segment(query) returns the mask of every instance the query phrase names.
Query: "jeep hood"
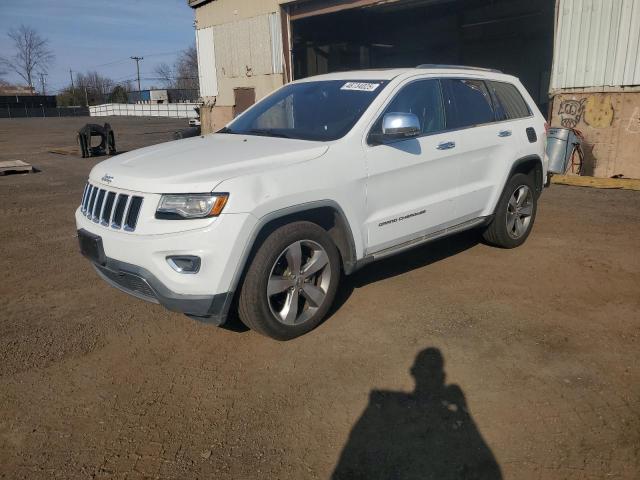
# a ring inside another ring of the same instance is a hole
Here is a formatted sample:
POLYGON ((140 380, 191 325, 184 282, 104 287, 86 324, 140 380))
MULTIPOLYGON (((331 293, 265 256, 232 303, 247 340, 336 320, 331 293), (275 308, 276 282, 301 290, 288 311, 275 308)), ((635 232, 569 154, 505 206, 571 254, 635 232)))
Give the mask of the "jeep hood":
POLYGON ((324 143, 280 138, 231 134, 212 134, 202 137, 198 137, 164 143, 121 154, 97 164, 91 172, 90 178, 93 183, 146 193, 171 193, 210 192, 222 181, 241 175, 284 166, 317 158, 325 153, 329 147, 324 143))

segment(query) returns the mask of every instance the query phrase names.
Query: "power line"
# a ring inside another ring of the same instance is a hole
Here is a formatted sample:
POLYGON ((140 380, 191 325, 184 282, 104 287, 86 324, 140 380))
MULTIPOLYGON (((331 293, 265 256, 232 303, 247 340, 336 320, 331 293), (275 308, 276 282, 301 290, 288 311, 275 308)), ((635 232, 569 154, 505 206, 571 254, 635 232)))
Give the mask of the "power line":
MULTIPOLYGON (((127 62, 131 59, 129 58, 123 58, 104 63, 86 67, 86 69, 93 69, 108 66, 114 65, 127 62)), ((146 57, 152 57, 159 56, 172 55, 180 53, 185 50, 177 50, 179 51, 164 52, 152 53, 143 55, 146 57)))

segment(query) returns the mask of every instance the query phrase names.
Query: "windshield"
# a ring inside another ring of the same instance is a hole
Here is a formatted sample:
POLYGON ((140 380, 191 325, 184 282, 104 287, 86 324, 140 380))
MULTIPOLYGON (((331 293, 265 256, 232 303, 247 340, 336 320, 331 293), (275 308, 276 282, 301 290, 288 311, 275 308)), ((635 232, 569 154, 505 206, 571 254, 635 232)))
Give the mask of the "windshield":
POLYGON ((306 82, 287 85, 258 103, 218 133, 225 133, 270 136, 308 140, 325 141, 336 140, 346 135, 383 88, 387 81, 341 81, 324 81, 306 82))

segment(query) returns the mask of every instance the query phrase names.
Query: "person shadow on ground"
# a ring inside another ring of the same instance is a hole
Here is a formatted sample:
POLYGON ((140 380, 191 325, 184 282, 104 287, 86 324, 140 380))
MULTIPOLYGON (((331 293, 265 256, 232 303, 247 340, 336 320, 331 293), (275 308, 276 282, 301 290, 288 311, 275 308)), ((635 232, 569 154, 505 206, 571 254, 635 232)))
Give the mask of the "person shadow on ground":
POLYGON ((439 349, 427 348, 418 354, 410 371, 415 380, 415 390, 410 393, 374 390, 370 394, 369 404, 352 430, 332 476, 332 480, 383 479, 387 480, 422 479, 446 480, 450 479, 481 480, 497 480, 502 478, 501 470, 494 456, 478 430, 468 410, 464 395, 459 385, 445 385, 444 359, 439 349))

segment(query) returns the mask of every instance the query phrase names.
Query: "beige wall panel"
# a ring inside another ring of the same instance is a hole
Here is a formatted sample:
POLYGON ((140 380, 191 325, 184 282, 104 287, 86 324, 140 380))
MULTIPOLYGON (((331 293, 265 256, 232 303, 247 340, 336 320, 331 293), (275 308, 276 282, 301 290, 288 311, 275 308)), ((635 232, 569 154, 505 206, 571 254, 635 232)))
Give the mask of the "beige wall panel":
POLYGON ((272 70, 272 61, 270 28, 268 15, 264 15, 217 26, 213 28, 217 54, 217 66, 220 76, 229 78, 269 74, 272 70))
POLYGON ((203 5, 195 9, 195 15, 198 28, 219 25, 265 14, 276 12, 280 9, 278 0, 217 0, 203 5))
POLYGON ((209 106, 203 105, 200 110, 201 128, 202 134, 206 134, 214 132, 220 129, 232 120, 233 116, 232 107, 209 106))
POLYGON ((559 94, 554 97, 551 126, 561 126, 579 129, 584 134, 586 144, 584 150, 587 158, 583 174, 601 177, 610 177, 614 175, 621 175, 631 178, 640 178, 640 106, 640 93, 636 92, 620 93, 610 92, 600 93, 573 93, 559 94))
POLYGON ((233 106, 235 102, 233 89, 241 87, 254 87, 256 94, 256 102, 276 89, 282 86, 284 82, 282 74, 272 74, 270 75, 262 75, 250 77, 227 78, 222 76, 219 80, 219 89, 220 93, 215 104, 219 106, 233 106))

